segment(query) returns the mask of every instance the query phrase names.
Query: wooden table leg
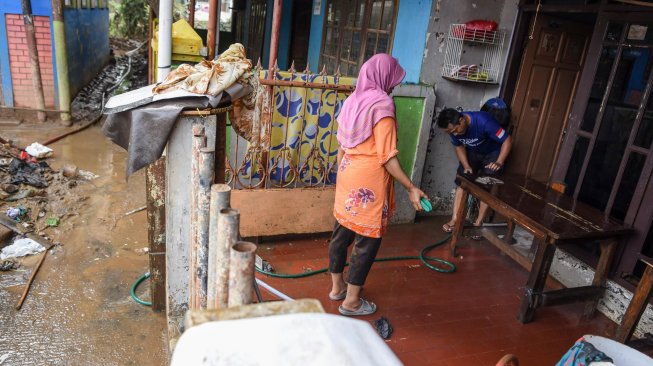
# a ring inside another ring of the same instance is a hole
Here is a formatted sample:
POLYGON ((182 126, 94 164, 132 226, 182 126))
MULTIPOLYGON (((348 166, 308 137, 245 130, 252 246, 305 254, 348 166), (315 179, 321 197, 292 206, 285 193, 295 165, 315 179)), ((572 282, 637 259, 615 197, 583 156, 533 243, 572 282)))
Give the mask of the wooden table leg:
POLYGON ((508 219, 507 224, 507 231, 505 237, 504 235, 504 240, 508 245, 512 245, 514 235, 515 227, 515 223, 512 219, 508 219))
MULTIPOLYGON (((593 280, 591 285, 600 287, 604 286, 606 281, 611 262, 618 242, 615 238, 610 238, 601 241, 600 245, 601 249, 601 254, 598 262, 593 280)), ((585 306, 584 315, 586 319, 592 318, 595 313, 599 298, 588 301, 585 306)))
POLYGON ((641 317, 647 306, 649 299, 653 293, 653 267, 648 265, 635 291, 628 307, 624 315, 621 323, 617 329, 614 339, 615 340, 621 343, 626 343, 631 337, 641 317))
POLYGON ((463 231, 463 229, 467 212, 467 204, 469 193, 466 189, 462 189, 462 198, 460 206, 458 208, 456 215, 456 220, 450 243, 451 256, 456 257, 456 247, 459 239, 463 231))
MULTIPOLYGON (((536 236, 534 240, 539 242, 537 246, 537 250, 527 284, 525 290, 520 310, 518 316, 519 321, 523 323, 528 323, 533 320, 535 310, 539 305, 542 294, 553 258, 555 251, 555 246, 548 242, 548 236, 540 239, 536 236)), ((537 244, 534 242, 533 245, 537 244)))

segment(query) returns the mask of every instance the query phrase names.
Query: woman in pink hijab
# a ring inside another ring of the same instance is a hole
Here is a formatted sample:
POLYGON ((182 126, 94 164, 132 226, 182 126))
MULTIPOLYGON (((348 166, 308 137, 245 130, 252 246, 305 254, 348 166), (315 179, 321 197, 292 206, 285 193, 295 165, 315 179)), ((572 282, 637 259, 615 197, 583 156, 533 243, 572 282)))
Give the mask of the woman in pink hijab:
POLYGON ((411 182, 400 166, 397 156, 397 126, 394 103, 389 94, 405 78, 405 72, 396 59, 386 54, 377 54, 364 63, 359 72, 355 92, 347 98, 337 119, 339 125, 337 135, 340 146, 338 154, 338 170, 334 211, 336 222, 329 247, 329 270, 333 281, 329 299, 336 301, 344 300, 339 309, 340 314, 352 316, 373 314, 377 305, 360 297, 360 292, 378 251, 389 220, 394 210, 394 195, 393 178, 407 189, 411 202, 416 210, 421 210, 420 199, 427 196, 411 182), (347 256, 347 248, 354 242, 346 283, 343 274, 347 256))

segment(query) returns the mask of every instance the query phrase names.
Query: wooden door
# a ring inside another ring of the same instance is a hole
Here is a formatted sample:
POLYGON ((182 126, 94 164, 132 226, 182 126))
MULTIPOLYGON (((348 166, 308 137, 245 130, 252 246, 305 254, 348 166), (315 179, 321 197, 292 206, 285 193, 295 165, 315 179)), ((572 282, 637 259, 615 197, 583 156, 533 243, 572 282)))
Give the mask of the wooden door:
POLYGON ((293 2, 292 21, 292 26, 290 46, 290 59, 289 63, 294 62, 296 70, 304 70, 307 63, 311 20, 312 2, 304 0, 296 1, 293 2))
POLYGON ((635 230, 622 247, 622 256, 618 260, 617 274, 621 275, 633 273, 640 275, 642 268, 639 259, 653 260, 653 95, 653 13, 603 13, 597 22, 595 34, 588 53, 579 90, 571 115, 567 138, 563 145, 554 176, 556 180, 564 180, 568 193, 579 200, 604 211, 605 215, 622 221, 635 230))
POLYGON ((523 174, 543 183, 548 183, 557 157, 567 119, 578 83, 580 74, 592 32, 592 26, 554 17, 539 15, 533 30, 533 39, 528 42, 511 108, 513 112, 512 119, 514 144, 507 167, 510 173, 523 174))

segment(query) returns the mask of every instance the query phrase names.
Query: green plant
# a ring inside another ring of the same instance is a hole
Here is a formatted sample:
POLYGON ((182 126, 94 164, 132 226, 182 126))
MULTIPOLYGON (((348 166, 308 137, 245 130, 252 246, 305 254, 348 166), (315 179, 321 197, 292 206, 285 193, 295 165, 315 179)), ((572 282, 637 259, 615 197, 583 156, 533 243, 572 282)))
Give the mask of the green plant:
POLYGON ((147 0, 109 0, 110 16, 110 32, 112 36, 123 38, 142 38, 148 34, 148 4, 147 0))

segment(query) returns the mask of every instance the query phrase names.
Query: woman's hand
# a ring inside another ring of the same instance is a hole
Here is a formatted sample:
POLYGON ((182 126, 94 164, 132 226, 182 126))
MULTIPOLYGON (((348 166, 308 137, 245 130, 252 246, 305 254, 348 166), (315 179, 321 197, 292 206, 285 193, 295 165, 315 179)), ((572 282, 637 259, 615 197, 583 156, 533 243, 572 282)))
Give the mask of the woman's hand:
POLYGON ((401 185, 407 189, 410 201, 414 208, 418 211, 422 210, 420 199, 424 198, 428 199, 428 196, 422 191, 414 185, 403 171, 396 156, 390 159, 385 165, 385 167, 389 174, 397 180, 401 185))
POLYGON ((421 198, 425 198, 428 199, 428 196, 421 190, 415 186, 413 186, 408 190, 409 198, 413 206, 417 211, 421 211, 422 207, 420 202, 421 198))

